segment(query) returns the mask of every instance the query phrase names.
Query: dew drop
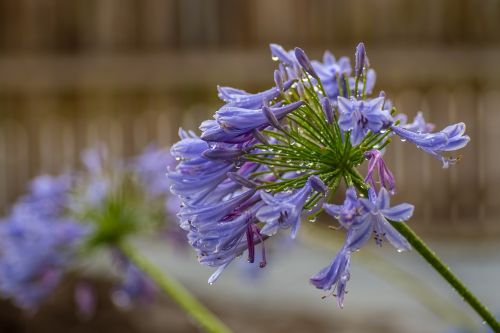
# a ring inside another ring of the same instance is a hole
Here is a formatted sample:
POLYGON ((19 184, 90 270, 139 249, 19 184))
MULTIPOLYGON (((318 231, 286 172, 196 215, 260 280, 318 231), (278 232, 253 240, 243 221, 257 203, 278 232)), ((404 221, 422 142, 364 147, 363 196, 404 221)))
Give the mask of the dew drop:
POLYGON ((208 282, 209 285, 212 285, 215 284, 211 281, 212 282, 208 282))
POLYGON ((317 219, 316 217, 312 217, 308 218, 308 221, 312 223, 314 223, 318 220, 317 219))
POLYGON ((398 250, 397 248, 397 252, 400 253, 404 252, 404 249, 399 248, 398 250))
POLYGON ((272 56, 271 58, 273 61, 277 61, 280 59, 276 56, 272 56))
POLYGON ((399 139, 402 141, 400 142, 406 142, 406 139, 404 138, 399 139))

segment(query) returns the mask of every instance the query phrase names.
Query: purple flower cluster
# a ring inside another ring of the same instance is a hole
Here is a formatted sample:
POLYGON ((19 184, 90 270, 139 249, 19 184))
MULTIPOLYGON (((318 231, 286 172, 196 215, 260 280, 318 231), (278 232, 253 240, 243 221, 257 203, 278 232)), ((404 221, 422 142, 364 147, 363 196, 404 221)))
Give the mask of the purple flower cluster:
MULTIPOLYGON (((104 246, 114 248, 118 242, 133 232, 140 230, 139 223, 149 220, 156 222, 161 217, 172 216, 173 202, 166 173, 169 165, 174 161, 168 150, 150 146, 139 156, 128 163, 112 160, 104 145, 81 154, 86 171, 55 177, 46 175, 37 177, 31 184, 29 193, 18 200, 12 208, 10 215, 0 221, 0 295, 11 299, 16 305, 33 312, 45 301, 59 284, 65 272, 79 260, 82 247, 104 246)), ((117 266, 123 279, 115 288, 113 299, 120 305, 149 301, 155 292, 154 283, 122 255, 117 266)), ((84 281, 75 290, 75 300, 82 316, 88 318, 94 312, 95 302, 92 285, 84 281)))
POLYGON ((311 60, 301 48, 288 51, 276 44, 270 45, 273 60, 279 63, 273 75, 275 86, 258 93, 251 93, 235 88, 219 87, 219 96, 225 104, 216 111, 213 119, 201 122, 201 136, 180 129, 181 140, 173 146, 171 152, 179 162, 175 169, 170 170, 171 190, 182 201, 178 215, 180 226, 188 232, 188 241, 197 252, 199 261, 217 269, 208 282, 213 282, 232 260, 246 253, 249 262, 255 261, 255 248, 258 244, 262 248, 261 267, 266 265, 264 244, 282 229, 290 229, 291 238, 296 238, 302 217, 313 220, 324 210, 335 218, 346 231, 346 241, 330 265, 311 278, 311 283, 322 290, 332 290, 342 307, 348 279, 351 256, 373 237, 379 246, 385 239, 399 251, 409 250, 410 246, 404 237, 399 234, 394 225, 408 220, 414 211, 411 204, 389 205, 390 195, 395 193, 396 181, 382 155, 394 134, 412 143, 443 162, 445 168, 459 159, 448 154, 465 146, 469 140, 463 123, 454 124, 438 132, 432 132, 434 126, 426 122, 420 112, 410 124, 405 115, 399 114, 383 91, 374 96, 376 75, 371 66, 363 43, 356 47, 354 71, 347 56, 337 59, 329 52, 324 52, 323 61, 311 60), (342 182, 348 188, 345 201, 341 206, 329 202, 342 182), (368 160, 368 173, 363 177, 356 167, 368 160))

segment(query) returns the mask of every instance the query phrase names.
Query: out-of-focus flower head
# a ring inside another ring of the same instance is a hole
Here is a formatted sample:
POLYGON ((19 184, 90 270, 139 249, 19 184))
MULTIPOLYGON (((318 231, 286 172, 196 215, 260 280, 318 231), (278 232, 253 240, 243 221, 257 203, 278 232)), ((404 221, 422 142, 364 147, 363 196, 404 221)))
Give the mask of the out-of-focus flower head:
POLYGON ((66 205, 69 198, 70 180, 69 176, 52 177, 48 176, 40 176, 33 181, 30 187, 30 193, 19 200, 14 206, 10 215, 0 222, 0 293, 5 297, 11 298, 16 305, 33 312, 52 292, 57 286, 64 272, 69 268, 76 253, 89 231, 88 227, 78 223, 74 220, 65 216, 66 205))

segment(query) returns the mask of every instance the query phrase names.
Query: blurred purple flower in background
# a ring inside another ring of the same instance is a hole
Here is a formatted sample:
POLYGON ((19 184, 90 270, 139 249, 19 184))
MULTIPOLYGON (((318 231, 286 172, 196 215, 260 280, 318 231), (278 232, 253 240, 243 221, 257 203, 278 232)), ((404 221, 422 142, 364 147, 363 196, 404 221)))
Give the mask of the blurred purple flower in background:
POLYGON ((63 274, 71 264, 79 245, 90 231, 88 227, 64 216, 65 210, 69 195, 69 181, 67 176, 56 177, 40 176, 31 183, 31 191, 28 195, 21 198, 14 206, 10 215, 0 223, 0 291, 3 296, 10 298, 19 306, 28 310, 35 310, 57 286, 63 274))

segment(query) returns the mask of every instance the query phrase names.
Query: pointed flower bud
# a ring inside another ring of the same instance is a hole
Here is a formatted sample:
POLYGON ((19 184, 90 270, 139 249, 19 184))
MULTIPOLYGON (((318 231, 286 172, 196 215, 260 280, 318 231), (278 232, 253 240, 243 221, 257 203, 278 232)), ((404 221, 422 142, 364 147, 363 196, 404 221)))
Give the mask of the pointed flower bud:
POLYGON ((355 57, 355 76, 359 77, 362 75, 364 67, 369 67, 369 62, 368 57, 367 57, 365 48, 364 43, 360 42, 356 48, 355 57))
POLYGON ((323 97, 321 100, 321 102, 322 108, 328 123, 331 124, 333 123, 333 110, 330 101, 327 97, 323 97))
POLYGON ((295 55, 299 64, 306 72, 312 76, 317 79, 319 79, 319 78, 310 61, 305 52, 300 48, 296 47, 295 50, 295 55))
POLYGON ((235 172, 228 172, 227 174, 228 178, 229 178, 236 183, 237 183, 247 188, 252 189, 256 188, 256 184, 253 182, 243 177, 237 173, 235 172))

